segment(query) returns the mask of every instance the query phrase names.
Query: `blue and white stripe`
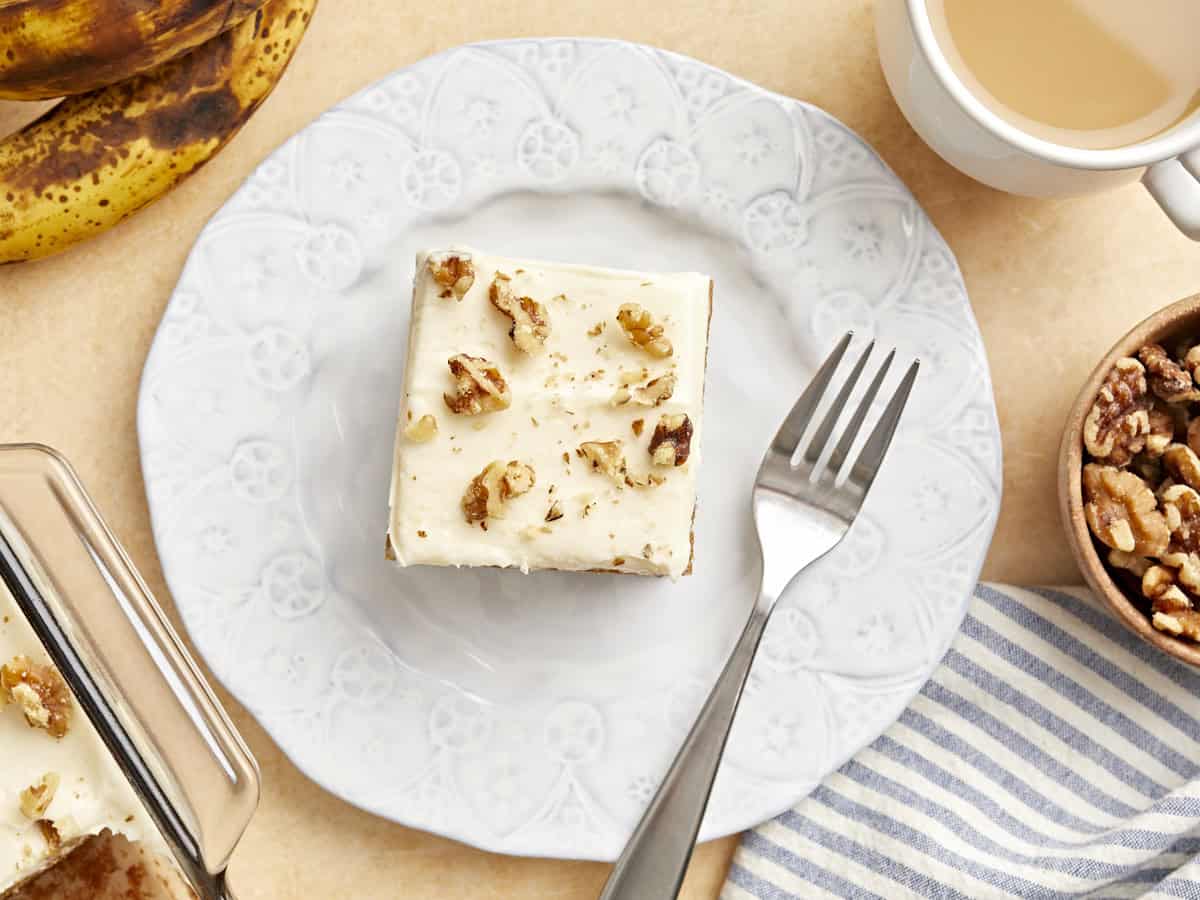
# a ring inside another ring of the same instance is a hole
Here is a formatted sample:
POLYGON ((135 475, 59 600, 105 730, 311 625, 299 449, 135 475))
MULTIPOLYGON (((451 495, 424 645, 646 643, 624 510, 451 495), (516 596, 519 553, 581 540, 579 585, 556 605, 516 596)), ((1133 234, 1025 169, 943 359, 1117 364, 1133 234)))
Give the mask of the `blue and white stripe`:
POLYGON ((937 671, 896 724, 829 778, 796 808, 747 834, 736 854, 721 900, 801 898, 1039 898, 1200 898, 1200 760, 1200 674, 1142 643, 1109 617, 1086 592, 979 585, 961 633, 937 671))

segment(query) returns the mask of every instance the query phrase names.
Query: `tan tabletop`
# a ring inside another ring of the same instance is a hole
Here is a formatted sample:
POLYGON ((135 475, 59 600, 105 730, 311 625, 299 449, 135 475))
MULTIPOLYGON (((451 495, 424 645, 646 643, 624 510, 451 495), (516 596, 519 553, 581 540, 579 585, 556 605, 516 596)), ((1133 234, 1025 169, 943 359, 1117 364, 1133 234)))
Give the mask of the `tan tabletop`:
MULTIPOLYGON (((472 40, 531 35, 599 35, 649 43, 694 56, 776 91, 817 103, 865 137, 908 184, 957 253, 987 345, 1004 435, 1006 499, 984 577, 1019 582, 1071 582, 1078 579, 1059 529, 1054 498, 1056 449, 1066 409, 1091 365, 1126 328, 1159 306, 1200 289, 1200 248, 1178 234, 1139 186, 1080 200, 1042 201, 1005 196, 977 185, 944 164, 911 132, 888 93, 877 61, 870 0, 675 0, 580 3, 570 0, 496 4, 478 0, 408 4, 393 0, 324 0, 293 66, 275 94, 225 153, 165 200, 103 237, 55 259, 0 270, 0 441, 38 441, 53 445, 70 457, 159 598, 168 599, 151 536, 135 440, 136 387, 152 336, 192 241, 207 219, 267 153, 324 109, 377 77, 442 49, 472 40)), ((248 715, 225 697, 264 767, 265 794, 262 808, 237 856, 233 875, 242 898, 542 898, 591 900, 608 873, 605 865, 497 857, 371 817, 329 796, 297 773, 248 715)), ((700 848, 683 895, 691 900, 716 898, 735 842, 729 839, 700 848)), ((29 117, 29 109, 0 106, 0 131, 29 117)))

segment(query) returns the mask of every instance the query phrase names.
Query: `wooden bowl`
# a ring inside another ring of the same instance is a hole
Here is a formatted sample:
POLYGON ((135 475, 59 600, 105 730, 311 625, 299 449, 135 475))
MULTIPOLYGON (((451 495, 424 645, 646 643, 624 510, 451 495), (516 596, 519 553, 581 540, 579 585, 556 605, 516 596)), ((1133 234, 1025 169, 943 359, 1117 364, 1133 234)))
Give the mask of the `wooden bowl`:
POLYGON ((1141 322, 1117 342, 1094 370, 1082 388, 1067 419, 1059 456, 1059 495, 1060 509, 1073 555, 1088 584, 1124 625, 1143 639, 1174 658, 1200 668, 1200 645, 1160 632, 1153 628, 1146 613, 1129 598, 1121 586, 1114 580, 1100 554, 1084 518, 1081 481, 1084 452, 1082 434, 1084 420, 1106 375, 1119 358, 1133 356, 1147 343, 1166 341, 1179 334, 1190 333, 1200 336, 1200 293, 1168 306, 1141 322))

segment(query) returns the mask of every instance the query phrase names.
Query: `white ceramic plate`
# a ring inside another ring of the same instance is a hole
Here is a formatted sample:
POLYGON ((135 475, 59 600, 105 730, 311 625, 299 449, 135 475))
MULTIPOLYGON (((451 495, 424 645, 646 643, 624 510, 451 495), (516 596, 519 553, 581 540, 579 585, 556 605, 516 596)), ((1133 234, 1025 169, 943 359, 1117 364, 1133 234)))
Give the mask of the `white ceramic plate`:
POLYGON ((328 112, 268 158, 201 233, 167 310, 145 369, 138 416, 142 456, 156 539, 168 581, 191 636, 216 675, 251 710, 299 767, 327 789, 374 813, 500 852, 612 859, 633 827, 740 627, 756 583, 748 494, 762 449, 818 361, 847 327, 924 358, 918 391, 866 509, 844 544, 798 583, 775 616, 756 665, 701 836, 711 839, 758 823, 788 807, 893 721, 923 683, 958 628, 995 521, 1000 495, 1000 442, 983 349, 953 256, 905 188, 862 141, 827 114, 671 53, 610 41, 533 39, 459 48, 399 71, 328 112), (694 575, 677 582, 629 577, 390 568, 382 559, 393 430, 403 366, 414 250, 459 241, 502 253, 652 270, 704 270, 716 279, 694 575))

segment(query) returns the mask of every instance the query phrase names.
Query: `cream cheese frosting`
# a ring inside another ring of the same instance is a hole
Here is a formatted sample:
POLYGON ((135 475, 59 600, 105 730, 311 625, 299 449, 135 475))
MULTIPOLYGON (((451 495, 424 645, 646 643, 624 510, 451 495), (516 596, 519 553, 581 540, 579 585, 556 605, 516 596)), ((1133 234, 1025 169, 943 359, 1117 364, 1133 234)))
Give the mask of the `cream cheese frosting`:
POLYGON ((498 566, 531 569, 604 570, 677 577, 690 571, 712 281, 698 273, 649 273, 498 257, 463 248, 417 254, 404 391, 401 399, 390 501, 389 550, 400 565, 498 566), (498 503, 493 489, 494 513, 481 521, 469 521, 462 502, 469 485, 492 463, 514 461, 532 469, 533 486, 498 503), (484 410, 472 415, 453 412, 443 395, 455 396, 456 386, 447 362, 460 354, 488 362, 502 377, 508 397, 484 396, 484 410), (690 451, 680 466, 653 460, 650 449, 659 422, 675 425, 686 415, 691 428, 690 451), (629 303, 641 308, 670 344, 670 355, 636 344, 618 320, 618 310, 629 303), (503 313, 489 298, 498 275, 510 298, 532 299, 549 329, 503 313), (468 260, 473 281, 457 269, 439 281, 434 273, 445 259, 468 260), (612 465, 596 467, 580 446, 602 444, 612 465), (669 397, 661 398, 662 386, 673 379, 669 397))
MULTIPOLYGON (((44 729, 31 727, 17 702, 0 706, 0 895, 61 858, 61 851, 50 845, 36 819, 22 811, 22 793, 43 783, 43 778, 55 785, 49 805, 36 817, 51 822, 66 848, 85 837, 109 830, 166 854, 166 846, 117 765, 81 710, 72 700, 68 732, 61 738, 54 738, 44 729)), ((48 656, 7 590, 0 584, 0 667, 23 655, 36 665, 50 666, 48 656)))

